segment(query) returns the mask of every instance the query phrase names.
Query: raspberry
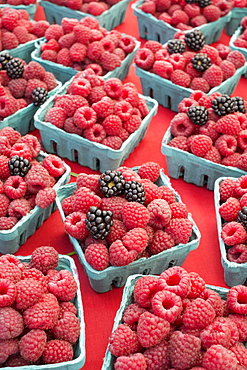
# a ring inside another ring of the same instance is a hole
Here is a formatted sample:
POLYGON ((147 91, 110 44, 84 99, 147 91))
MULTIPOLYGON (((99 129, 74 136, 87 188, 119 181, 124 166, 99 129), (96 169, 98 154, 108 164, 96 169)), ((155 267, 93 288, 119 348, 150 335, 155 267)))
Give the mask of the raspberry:
POLYGON ((79 95, 83 97, 87 97, 90 92, 91 88, 90 81, 89 83, 88 79, 81 77, 79 77, 74 79, 70 85, 69 90, 70 94, 75 95, 79 95))
POLYGON ((71 95, 70 94, 66 94, 61 96, 56 96, 54 100, 54 107, 62 107, 66 114, 66 116, 73 117, 76 111, 76 110, 83 106, 87 106, 89 105, 86 98, 85 98, 80 95, 75 94, 71 95))
POLYGON ((235 356, 232 352, 221 345, 212 345, 206 352, 204 356, 202 364, 205 369, 210 370, 218 370, 222 369, 231 370, 236 369, 237 364, 237 360, 235 356))
POLYGON ((27 184, 28 191, 33 194, 37 194, 39 190, 49 187, 50 183, 50 177, 48 172, 41 164, 37 164, 37 165, 31 167, 26 176, 25 175, 25 180, 27 184))
POLYGON ((122 319, 123 323, 127 324, 131 329, 136 331, 138 321, 142 313, 146 312, 145 308, 139 307, 141 306, 135 303, 131 303, 133 304, 128 305, 124 311, 123 314, 122 319))
MULTIPOLYGON (((7 279, 0 279, 0 293, 1 291, 0 300, 0 307, 4 307, 11 306, 15 299, 16 295, 16 289, 15 284, 7 279)), ((1 360, 0 362, 1 364, 1 360)))
POLYGON ((178 69, 183 70, 185 66, 186 61, 184 57, 182 57, 184 56, 178 53, 175 53, 171 55, 170 56, 167 61, 173 65, 174 69, 178 69))
POLYGON ((100 208, 103 210, 110 210, 113 214, 113 218, 115 218, 119 220, 122 220, 122 209, 125 203, 126 205, 127 201, 127 200, 123 198, 117 197, 113 196, 115 197, 106 198, 102 198, 101 200, 101 204, 100 208))
POLYGON ((191 81, 191 77, 185 72, 183 70, 177 69, 171 73, 170 78, 171 82, 172 82, 177 85, 184 87, 189 87, 191 81))
POLYGON ((19 42, 15 34, 11 32, 7 32, 7 31, 2 34, 2 47, 5 49, 10 50, 14 48, 18 47, 19 43, 19 42))
POLYGON ((229 135, 223 134, 225 135, 221 135, 215 142, 215 146, 219 151, 219 153, 223 156, 228 156, 234 154, 237 148, 238 142, 237 144, 237 140, 233 135, 229 135))
POLYGON ((246 188, 247 180, 247 175, 244 175, 240 177, 236 180, 235 185, 235 193, 237 197, 241 197, 242 196, 247 192, 246 188))
POLYGON ((236 325, 238 329, 239 333, 239 340, 243 342, 247 341, 246 340, 247 335, 246 326, 246 316, 244 315, 232 313, 233 314, 229 314, 228 318, 232 320, 236 325))
POLYGON ((58 320, 60 310, 58 302, 56 298, 53 294, 47 293, 36 303, 30 307, 26 309, 23 313, 23 317, 24 323, 29 329, 37 329, 46 330, 50 329, 54 327, 58 320))
POLYGON ((45 83, 47 87, 47 91, 50 91, 57 87, 57 82, 55 76, 54 77, 53 73, 47 71, 46 70, 45 75, 43 79, 44 84, 45 83))
POLYGON ((18 220, 29 213, 31 209, 31 207, 29 203, 26 199, 22 198, 18 198, 20 199, 15 199, 11 201, 9 205, 8 212, 9 216, 14 217, 16 217, 18 220))
POLYGON ((238 244, 228 249, 227 254, 227 258, 230 262, 241 263, 246 263, 247 261, 247 252, 246 245, 244 244, 238 244))
POLYGON ((72 67, 73 63, 72 59, 70 57, 70 52, 68 48, 63 48, 59 50, 57 54, 57 63, 67 67, 72 67))
POLYGON ((65 168, 64 161, 63 163, 62 159, 57 156, 52 154, 47 154, 49 155, 45 157, 42 163, 43 167, 47 169, 50 175, 55 177, 59 177, 63 175, 66 169, 65 168))
POLYGON ((199 104, 196 100, 189 98, 184 98, 178 105, 178 112, 181 113, 187 113, 187 112, 189 108, 189 107, 194 106, 198 106, 199 104))
POLYGON ((16 292, 15 305, 16 309, 20 310, 24 310, 36 303, 42 296, 44 292, 44 290, 41 282, 37 280, 29 278, 26 279, 22 280, 20 280, 16 285, 16 292))
POLYGON ((230 346, 231 332, 229 326, 225 324, 227 323, 223 323, 218 319, 216 318, 213 322, 212 324, 211 324, 201 332, 200 336, 202 343, 203 348, 206 349, 213 345, 217 345, 219 344, 226 348, 229 348, 230 346))
POLYGON ((158 279, 158 290, 164 290, 162 289, 168 290, 176 294, 182 298, 185 298, 189 291, 190 287, 190 279, 189 274, 186 270, 179 266, 174 266, 166 270, 162 273, 160 275, 158 279))
POLYGON ((111 244, 109 249, 110 259, 110 264, 114 266, 125 266, 129 264, 135 260, 137 256, 138 253, 133 249, 129 251, 127 249, 123 244, 121 240, 116 240, 111 244))
POLYGON ((150 218, 150 214, 147 208, 143 205, 137 202, 126 202, 123 207, 122 210, 122 218, 124 223, 127 227, 128 229, 132 229, 136 227, 145 227, 148 223, 150 218))
POLYGON ((178 9, 173 12, 171 18, 171 22, 172 26, 176 27, 179 23, 182 23, 187 24, 189 20, 189 16, 182 10, 178 9))
POLYGON ((232 62, 234 65, 236 69, 237 69, 245 65, 246 61, 246 60, 244 56, 241 52, 237 50, 232 50, 234 51, 230 51, 226 58, 226 60, 232 62))
POLYGON ((192 137, 192 138, 190 142, 190 149, 193 154, 203 158, 212 147, 212 139, 205 135, 199 134, 192 137))
POLYGON ((232 179, 229 178, 225 179, 220 182, 219 189, 220 200, 223 202, 227 200, 229 197, 233 197, 235 193, 235 181, 232 179))
POLYGON ((91 174, 79 173, 79 174, 76 180, 76 187, 78 188, 82 187, 86 187, 90 189, 92 191, 96 193, 99 193, 99 187, 100 189, 99 182, 99 175, 91 174))
POLYGON ((182 306, 182 302, 181 298, 174 293, 170 291, 166 290, 161 290, 154 294, 153 298, 152 299, 152 308, 154 313, 158 316, 166 320, 171 323, 172 323, 178 318, 181 313, 183 308, 182 306))
POLYGON ((120 118, 116 115, 109 115, 103 120, 102 125, 103 126, 105 130, 107 135, 118 135, 122 127, 122 122, 120 118))
POLYGON ((97 119, 97 115, 95 111, 91 108, 86 106, 77 109, 74 115, 74 124, 80 128, 84 129, 88 128, 92 126, 96 123, 97 119))
POLYGON ((139 321, 138 319, 137 332, 138 339, 140 343, 143 347, 150 347, 154 346, 158 344, 167 337, 170 331, 170 324, 168 321, 149 312, 145 312, 140 315, 139 321), (156 330, 152 330, 155 326, 156 330))
POLYGON ((189 272, 190 282, 190 287, 189 291, 187 295, 187 298, 194 299, 194 298, 198 298, 205 288, 205 282, 200 276, 200 275, 195 272, 189 272))
POLYGON ((201 348, 201 343, 200 339, 194 336, 195 335, 184 334, 176 330, 171 336, 168 345, 168 351, 170 356, 171 364, 175 368, 180 370, 188 368, 193 368, 193 366, 197 364, 201 348))
POLYGON ((122 66, 121 65, 121 60, 119 56, 115 54, 108 51, 106 51, 102 53, 100 57, 100 62, 103 69, 107 71, 112 71, 118 67, 122 66))
POLYGON ((42 283, 43 288, 46 293, 47 291, 47 280, 43 273, 39 270, 35 268, 28 268, 22 272, 21 279, 33 279, 38 281, 42 283))
POLYGON ((22 315, 17 311, 14 309, 10 307, 0 307, 0 314, 1 318, 0 329, 0 340, 3 340, 15 338, 19 336, 22 332, 24 328, 22 315))
POLYGON ((58 363, 62 362, 71 361, 73 358, 73 349, 72 345, 68 342, 67 341, 54 339, 47 342, 46 346, 43 352, 42 357, 45 363, 48 364, 58 363))
POLYGON ((185 218, 173 218, 165 228, 165 231, 173 238, 176 245, 181 243, 184 244, 188 243, 189 240, 192 232, 193 224, 189 219, 185 218))
POLYGON ((109 253, 107 247, 103 244, 91 244, 86 248, 85 253, 85 258, 86 260, 95 270, 100 271, 106 269, 109 265, 109 259, 110 261, 109 253))
POLYGON ((138 67, 145 70, 149 70, 152 68, 154 61, 154 53, 148 48, 143 47, 143 48, 138 49, 135 55, 134 60, 134 61, 137 66, 138 67))
POLYGON ((193 329, 196 328, 203 329, 207 327, 208 325, 212 323, 215 317, 215 311, 212 306, 208 302, 201 298, 196 298, 188 304, 188 305, 185 309, 182 320, 184 325, 189 328, 193 329))
POLYGON ((30 100, 31 98, 32 100, 32 94, 33 90, 37 88, 37 87, 41 88, 45 88, 43 89, 47 90, 47 87, 45 83, 39 79, 35 78, 27 80, 27 83, 25 93, 25 98, 30 100))
POLYGON ((79 240, 83 240, 88 234, 88 231, 86 227, 86 214, 81 212, 76 211, 70 214, 65 218, 64 223, 65 231, 71 236, 79 240))
POLYGON ((57 61, 57 51, 48 49, 47 49, 43 51, 42 51, 41 55, 40 55, 43 60, 48 60, 48 61, 56 63, 57 61))
POLYGON ((137 333, 131 330, 129 326, 125 324, 120 324, 111 334, 109 340, 109 350, 113 355, 117 357, 122 356, 127 356, 136 352, 140 349, 140 345, 138 341, 137 333))
POLYGON ((3 279, 7 279, 10 281, 15 283, 21 279, 21 270, 14 264, 6 261, 1 258, 0 263, 0 278, 3 279))
POLYGON ((37 329, 33 329, 23 336, 21 338, 19 343, 20 353, 23 358, 29 361, 34 362, 38 360, 41 356, 44 350, 46 343, 47 336, 44 330, 37 329))
POLYGON ((40 152, 41 148, 41 145, 37 138, 33 135, 29 134, 27 134, 21 137, 17 140, 17 143, 24 143, 28 145, 31 150, 32 154, 33 157, 37 157, 40 152))
POLYGON ((91 206, 100 207, 101 202, 101 198, 89 189, 85 187, 80 187, 76 190, 75 194, 74 203, 73 209, 74 207, 74 211, 79 211, 84 213, 88 212, 88 211, 91 206))
POLYGON ((39 207, 43 209, 47 208, 49 206, 55 201, 56 197, 56 190, 50 187, 46 187, 48 188, 40 189, 36 195, 35 200, 35 204, 39 207))
POLYGON ((232 114, 228 114, 228 115, 222 117, 217 121, 216 128, 217 132, 228 135, 238 135, 241 129, 241 126, 239 120, 238 120, 236 115, 232 114))
POLYGON ((112 225, 109 233, 106 238, 107 242, 110 244, 117 240, 118 239, 122 240, 123 236, 127 233, 127 229, 123 222, 116 218, 113 218, 113 225, 112 225))
POLYGON ((208 22, 213 22, 218 20, 221 16, 221 12, 219 8, 215 5, 211 4, 203 8, 202 14, 205 16, 208 22))
POLYGON ((235 66, 234 65, 231 61, 225 60, 223 60, 220 64, 220 68, 222 69, 223 75, 223 80, 225 80, 229 78, 235 74, 236 70, 235 66))
POLYGON ((214 309, 216 313, 216 316, 222 316, 223 314, 223 302, 226 302, 224 301, 223 301, 218 293, 211 289, 207 288, 202 292, 201 297, 202 298, 208 302, 214 309))
POLYGON ((27 80, 32 79, 36 79, 43 80, 43 79, 45 76, 45 68, 37 62, 35 61, 30 61, 26 66, 25 64, 23 75, 22 77, 27 80))
POLYGON ((21 134, 17 131, 12 128, 7 126, 0 130, 0 136, 6 136, 8 139, 11 146, 15 144, 17 141, 17 140, 21 138, 21 134))
POLYGON ((72 274, 69 270, 61 270, 49 281, 48 286, 48 291, 56 296, 59 301, 68 301, 72 300, 75 296, 77 291, 77 284, 72 274))
POLYGON ((238 363, 244 367, 246 367, 247 363, 247 357, 246 348, 243 346, 236 345, 236 346, 231 347, 231 350, 235 355, 238 361, 238 363))
POLYGON ((168 145, 175 148, 186 151, 190 150, 189 149, 187 143, 187 137, 180 135, 179 135, 170 140, 168 144, 168 145))
POLYGON ((160 175, 160 172, 161 168, 159 164, 155 162, 147 162, 143 164, 138 168, 138 174, 142 177, 140 178, 145 178, 150 180, 153 182, 157 181, 160 175))
POLYGON ((150 276, 143 276, 138 279, 135 284, 133 292, 134 300, 139 305, 144 308, 150 308, 152 303, 152 299, 155 294, 156 294, 157 290, 157 282, 158 282, 157 278, 150 276))
POLYGON ((222 83, 223 79, 223 73, 220 67, 214 64, 212 64, 203 74, 203 78, 207 81, 211 89, 212 88, 218 86, 222 83))
POLYGON ((11 355, 7 360, 5 364, 6 368, 7 366, 12 367, 17 367, 22 366, 31 365, 31 363, 23 358, 19 355, 11 355))
POLYGON ((76 316, 77 314, 77 309, 75 305, 71 302, 60 302, 60 309, 61 313, 60 317, 64 312, 70 312, 75 314, 76 316))
POLYGON ((174 203, 170 203, 170 206, 172 214, 172 218, 187 218, 188 216, 188 211, 186 205, 184 203, 175 201, 174 203))
POLYGON ((159 193, 159 189, 158 185, 157 185, 151 181, 147 179, 140 179, 139 182, 143 185, 145 193, 146 200, 145 201, 145 205, 147 205, 152 201, 155 199, 159 199, 160 198, 159 193))
POLYGON ((74 313, 68 311, 64 311, 61 318, 59 319, 57 324, 53 327, 52 332, 56 339, 65 340, 73 344, 78 340, 80 333, 80 322, 78 318, 74 313))
POLYGON ((194 77, 191 82, 190 87, 193 90, 200 90, 206 93, 210 90, 210 86, 207 81, 203 78, 199 77, 194 77))
MULTIPOLYGON (((115 103, 114 110, 113 114, 115 114, 119 116, 122 121, 124 121, 128 120, 131 116, 133 112, 133 109, 130 103, 126 101, 122 100, 120 101, 118 101, 115 103)), ((109 114, 111 114, 110 112, 109 114)))
MULTIPOLYGON (((9 356, 11 356, 10 358, 19 351, 18 344, 18 339, 14 338, 16 339, 0 340, 0 349, 1 347, 0 354, 0 364, 2 364, 7 360, 9 356)), ((6 366, 8 366, 7 363, 6 366)))
POLYGON ((15 98, 20 98, 24 97, 26 87, 27 83, 27 81, 23 78, 19 78, 17 79, 13 79, 9 82, 8 86, 11 93, 15 98))
POLYGON ((219 209, 219 213, 222 218, 226 221, 228 222, 232 221, 236 221, 238 217, 238 213, 241 209, 240 203, 239 200, 233 197, 229 197, 224 203, 220 205, 219 209))
POLYGON ((147 208, 150 214, 149 224, 153 227, 160 229, 164 227, 170 222, 172 215, 170 207, 167 201, 163 199, 154 199, 154 200, 150 202, 147 206, 147 208))
POLYGON ((125 234, 122 239, 123 244, 130 252, 130 250, 134 250, 139 253, 143 252, 143 251, 146 247, 148 243, 148 236, 146 232, 143 228, 138 227, 132 229, 125 234))
POLYGON ((246 231, 243 226, 240 223, 233 221, 223 225, 221 233, 221 237, 224 243, 228 246, 232 246, 236 244, 239 244, 247 242, 246 241, 247 236, 246 231))
POLYGON ((163 367, 165 368, 169 368, 169 367, 168 344, 166 340, 163 340, 160 344, 156 345, 157 346, 147 348, 143 353, 144 356, 146 360, 147 365, 150 370, 158 370, 163 367))
POLYGON ((4 118, 13 114, 17 111, 18 107, 16 105, 15 99, 10 95, 3 95, 5 96, 0 96, 0 117, 2 117, 4 118))
POLYGON ((32 252, 31 259, 29 263, 29 268, 35 268, 39 270, 44 274, 46 274, 50 269, 54 269, 57 267, 58 263, 58 253, 55 248, 54 248, 50 246, 42 246, 37 248, 32 252))
POLYGON ((141 353, 135 353, 128 356, 119 356, 114 364, 115 369, 117 370, 121 370, 125 368, 127 368, 130 370, 145 370, 147 365, 146 362, 144 355, 141 353))
POLYGON ((173 136, 180 136, 180 135, 188 137, 192 134, 194 130, 194 126, 193 124, 186 113, 177 113, 172 119, 170 123, 170 127, 171 133, 173 136))
POLYGON ((235 286, 230 288, 227 295, 227 305, 231 312, 245 315, 247 311, 247 289, 245 286, 241 285, 237 285, 235 286))
POLYGON ((140 126, 142 122, 141 117, 138 115, 133 114, 130 118, 126 119, 123 124, 123 128, 127 130, 130 134, 136 131, 140 126))
POLYGON ((154 234, 153 239, 152 237, 151 245, 149 245, 149 250, 151 254, 151 255, 160 253, 161 252, 168 249, 172 248, 175 244, 173 239, 169 234, 162 230, 157 230, 154 234))
POLYGON ((7 215, 8 209, 10 202, 9 197, 4 194, 0 194, 0 216, 3 217, 7 215))

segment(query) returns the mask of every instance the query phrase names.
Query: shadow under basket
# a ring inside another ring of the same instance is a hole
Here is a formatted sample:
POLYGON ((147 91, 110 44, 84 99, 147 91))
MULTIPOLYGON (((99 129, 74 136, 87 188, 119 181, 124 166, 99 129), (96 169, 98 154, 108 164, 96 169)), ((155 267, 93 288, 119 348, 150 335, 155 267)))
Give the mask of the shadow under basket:
POLYGON ((210 190, 214 190, 214 184, 217 179, 222 176, 239 177, 246 174, 246 172, 235 167, 227 166, 216 163, 197 156, 193 154, 174 147, 169 146, 168 144, 172 137, 169 127, 163 138, 162 142, 161 151, 166 157, 168 169, 169 176, 176 179, 182 177, 185 182, 194 184, 201 187, 205 185, 210 190))
MULTIPOLYGON (((175 246, 156 255, 154 255, 148 258, 141 258, 133 262, 126 266, 118 266, 120 267, 111 266, 102 271, 98 271, 92 268, 87 262, 81 247, 77 239, 69 236, 70 240, 74 247, 75 251, 78 255, 80 261, 83 266, 88 277, 91 286, 97 293, 103 293, 112 289, 112 286, 121 287, 126 283, 128 276, 139 273, 146 275, 153 274, 159 274, 166 269, 175 265, 181 266, 190 252, 198 247, 200 241, 201 235, 195 223, 189 214, 189 219, 193 222, 193 226, 191 238, 187 244, 180 244, 175 246)), ((76 187, 76 183, 71 183, 60 188, 57 193, 57 199, 58 197, 57 205, 63 221, 65 217, 61 204, 62 201, 73 193, 76 187)), ((161 172, 159 178, 156 183, 159 186, 164 185, 169 187, 172 189, 176 196, 177 201, 181 201, 180 197, 171 186, 169 178, 161 172)), ((134 170, 138 170, 135 166, 134 170)))

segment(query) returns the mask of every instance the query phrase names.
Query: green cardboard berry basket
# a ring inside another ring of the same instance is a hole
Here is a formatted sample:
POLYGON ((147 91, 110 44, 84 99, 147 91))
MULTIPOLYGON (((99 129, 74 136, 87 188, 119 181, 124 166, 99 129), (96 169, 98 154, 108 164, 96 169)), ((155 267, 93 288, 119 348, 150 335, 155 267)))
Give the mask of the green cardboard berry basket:
POLYGON ((91 16, 97 19, 101 26, 105 28, 110 31, 111 30, 119 25, 124 21, 129 1, 131 0, 121 0, 110 8, 98 16, 93 16, 88 13, 86 13, 71 9, 67 7, 58 5, 51 2, 45 0, 41 0, 40 4, 44 9, 46 20, 51 24, 55 23, 57 24, 61 24, 61 20, 65 17, 77 19, 79 20, 87 16, 91 16))
POLYGON ((214 184, 216 180, 220 177, 224 176, 235 177, 239 177, 246 174, 246 172, 235 167, 222 165, 205 159, 197 156, 193 154, 174 147, 168 145, 169 141, 173 138, 170 131, 170 128, 168 128, 164 135, 162 140, 161 149, 162 153, 166 156, 166 161, 167 163, 169 176, 176 179, 182 177, 185 182, 194 184, 201 187, 206 185, 208 190, 214 190, 214 184))
MULTIPOLYGON (((35 365, 22 366, 18 369, 25 370, 78 370, 82 368, 85 362, 86 357, 85 348, 85 330, 84 313, 78 272, 74 260, 70 257, 66 255, 59 255, 58 267, 55 269, 60 270, 65 269, 70 271, 76 281, 77 285, 77 292, 75 297, 72 301, 77 309, 77 316, 80 322, 80 335, 78 341, 73 345, 74 353, 74 359, 70 361, 51 364, 35 365)), ((21 262, 27 263, 30 262, 31 256, 18 256, 21 262)), ((14 368, 11 367, 4 367, 9 370, 14 368)))
MULTIPOLYGON (((124 311, 129 305, 133 303, 133 293, 135 284, 139 278, 141 278, 145 275, 136 274, 135 275, 129 276, 127 280, 123 291, 122 298, 119 309, 118 310, 115 317, 112 332, 117 329, 118 325, 122 324, 122 319, 124 311)), ((116 359, 116 357, 111 354, 108 348, 107 347, 105 354, 102 367, 101 370, 114 370, 114 363, 116 359)), ((228 289, 226 288, 219 287, 210 285, 206 285, 206 287, 213 290, 218 293, 221 297, 222 299, 226 300, 228 291, 228 289)), ((153 276, 157 278, 159 277, 155 276, 153 276)))
MULTIPOLYGON (((23 136, 32 131, 35 129, 34 124, 34 118, 35 112, 40 108, 31 103, 27 106, 19 110, 13 114, 3 119, 2 122, 0 119, 0 129, 3 129, 5 127, 11 127, 17 131, 23 136)), ((48 97, 50 97, 54 94, 62 87, 62 83, 61 82, 57 80, 57 87, 52 90, 48 92, 48 97)))
POLYGON ((242 8, 238 7, 234 7, 231 11, 231 17, 229 21, 226 25, 225 29, 226 33, 228 36, 232 36, 241 23, 241 19, 246 15, 247 15, 247 9, 246 7, 242 8))
MULTIPOLYGON (((20 246, 26 242, 27 238, 35 233, 35 232, 51 214, 55 211, 56 207, 56 202, 54 201, 53 203, 44 209, 36 206, 29 213, 16 223, 14 227, 8 230, 0 230, 0 253, 5 254, 14 254, 18 250, 20 246)), ((71 169, 66 163, 64 163, 66 171, 57 181, 53 188, 58 191, 59 187, 69 182, 71 169)), ((48 154, 41 151, 39 155, 36 159, 41 163, 48 154)))
MULTIPOLYGON (((126 283, 128 276, 139 273, 146 275, 151 274, 159 274, 166 269, 175 265, 182 265, 189 253, 191 251, 197 248, 199 244, 201 236, 200 231, 189 213, 189 219, 193 222, 193 226, 191 238, 187 244, 180 244, 175 246, 156 255, 154 255, 148 258, 141 258, 126 266, 114 267, 116 266, 111 266, 102 271, 98 271, 92 268, 87 262, 81 247, 77 239, 69 236, 70 240, 74 247, 75 251, 78 255, 80 261, 83 266, 88 277, 91 286, 97 293, 103 293, 111 290, 112 286, 121 287, 126 283)), ((65 217, 61 204, 62 200, 71 195, 76 188, 76 183, 71 183, 60 188, 57 193, 57 205, 63 221, 65 217)), ((156 183, 159 186, 164 185, 170 187, 176 196, 177 201, 181 201, 180 197, 171 186, 169 178, 161 170, 160 176, 156 183)), ((137 171, 138 167, 132 168, 137 171)))
POLYGON ((25 5, 14 5, 4 4, 0 4, 0 8, 9 7, 9 8, 13 8, 19 10, 19 9, 23 9, 27 11, 31 19, 35 19, 34 18, 36 14, 38 3, 38 1, 37 0, 35 4, 25 5))
MULTIPOLYGON (((178 111, 178 105, 183 99, 188 97, 192 94, 194 90, 177 85, 173 83, 169 80, 161 77, 156 74, 147 71, 135 66, 136 70, 136 75, 140 77, 142 88, 142 93, 147 96, 151 96, 158 101, 159 104, 176 112, 178 111)), ((229 78, 221 83, 220 85, 213 88, 206 95, 210 95, 215 92, 220 92, 223 94, 231 95, 235 89, 242 75, 246 74, 247 68, 247 62, 245 65, 237 69, 234 75, 229 78)))
MULTIPOLYGON (((140 37, 144 39, 157 41, 163 44, 169 40, 174 38, 174 34, 180 30, 163 21, 158 19, 152 15, 144 12, 139 8, 144 2, 144 0, 139 0, 132 5, 133 10, 136 17, 137 17, 140 37)), ((228 14, 220 18, 216 21, 205 24, 196 28, 202 31, 205 37, 206 43, 210 44, 218 41, 224 28, 231 18, 231 11, 228 14)))
MULTIPOLYGON (((44 38, 37 40, 35 45, 35 49, 31 52, 31 59, 37 62, 43 66, 46 70, 53 73, 57 79, 63 83, 65 83, 75 75, 79 72, 71 67, 67 67, 57 63, 45 60, 40 57, 41 53, 40 48, 41 44, 45 42, 44 38)), ((112 71, 110 71, 102 77, 106 79, 113 77, 116 77, 122 80, 128 75, 131 64, 134 58, 136 52, 140 46, 140 42, 133 38, 135 42, 135 47, 133 51, 127 55, 125 59, 122 61, 121 66, 116 68, 112 71)))
POLYGON ((221 204, 220 201, 220 193, 219 191, 221 182, 226 179, 232 179, 234 182, 238 179, 231 177, 225 176, 227 177, 222 177, 218 178, 215 182, 214 193, 214 198, 216 217, 219 243, 221 255, 221 261, 224 271, 224 279, 226 284, 230 287, 237 285, 246 285, 247 281, 247 263, 240 264, 238 263, 232 262, 227 259, 227 253, 225 244, 221 238, 222 224, 222 219, 219 213, 219 208, 221 204))
MULTIPOLYGON (((236 50, 240 52, 244 55, 244 56, 247 61, 247 49, 245 48, 235 46, 234 44, 237 39, 242 33, 242 28, 241 26, 237 28, 233 34, 230 40, 229 45, 232 50, 236 50)), ((246 73, 244 75, 245 78, 247 78, 247 70, 246 73)), ((246 9, 246 15, 247 13, 247 7, 246 9)))
POLYGON ((104 173, 108 168, 113 170, 119 167, 130 154, 143 138, 147 130, 152 118, 157 112, 158 104, 155 100, 148 97, 143 97, 145 100, 149 109, 149 113, 142 121, 141 126, 124 141, 120 149, 116 150, 101 144, 86 139, 76 134, 68 133, 48 122, 44 122, 45 115, 48 109, 53 106, 53 98, 58 94, 63 95, 66 91, 67 86, 72 82, 68 81, 55 95, 46 101, 43 105, 36 113, 34 117, 34 125, 40 132, 43 144, 47 152, 56 154, 63 158, 66 158, 73 162, 78 162, 80 165, 88 167, 94 170, 98 170, 104 173))

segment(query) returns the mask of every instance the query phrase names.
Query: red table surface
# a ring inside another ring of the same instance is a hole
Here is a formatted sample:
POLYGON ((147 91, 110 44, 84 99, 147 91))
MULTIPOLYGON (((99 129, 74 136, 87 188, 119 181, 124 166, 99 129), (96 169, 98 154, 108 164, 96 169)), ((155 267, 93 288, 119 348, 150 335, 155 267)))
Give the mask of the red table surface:
MULTIPOLYGON (((190 253, 182 266, 189 271, 194 271, 200 274, 207 284, 226 287, 224 280, 224 272, 221 264, 214 205, 213 192, 206 189, 185 182, 181 179, 170 179, 173 187, 180 195, 196 223, 202 235, 199 247, 190 253)), ((120 305, 123 289, 114 287, 111 291, 104 293, 96 293, 91 287, 83 268, 77 257, 73 256, 78 270, 83 302, 86 331, 86 360, 83 370, 101 370, 109 336, 112 330, 115 315, 120 305)), ((165 156, 161 152, 161 145, 162 139, 171 119, 176 114, 165 107, 159 106, 157 115, 153 118, 144 138, 125 161, 124 165, 131 167, 140 165, 148 161, 158 162, 164 171, 168 175, 165 156)), ((35 248, 42 245, 50 245, 56 248, 60 254, 66 254, 73 251, 73 247, 64 231, 63 224, 57 209, 15 254, 18 255, 30 255, 35 248)), ((129 3, 125 21, 115 29, 131 35, 143 43, 146 41, 139 37, 138 22, 129 3)), ((135 74, 135 67, 131 66, 130 71, 124 82, 134 82, 142 94, 140 79, 135 74)), ((247 100, 246 80, 242 77, 233 95, 241 96, 247 100)), ((92 170, 66 160, 73 172, 96 173, 92 170)), ((46 19, 43 10, 39 5, 35 20, 46 19)), ((223 31, 220 42, 228 44, 230 39, 223 31)), ((31 133, 39 136, 39 132, 36 130, 31 133)), ((75 182, 75 177, 70 179, 75 182)))

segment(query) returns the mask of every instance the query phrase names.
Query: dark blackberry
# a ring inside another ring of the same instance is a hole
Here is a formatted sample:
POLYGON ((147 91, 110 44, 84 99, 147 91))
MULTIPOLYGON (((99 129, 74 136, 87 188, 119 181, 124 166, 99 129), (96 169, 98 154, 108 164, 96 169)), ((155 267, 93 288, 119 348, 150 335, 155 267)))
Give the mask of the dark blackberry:
POLYGON ((98 239, 105 239, 105 237, 109 234, 110 230, 111 227, 113 223, 112 218, 112 212, 108 210, 109 211, 104 211, 92 205, 86 215, 86 227, 89 231, 93 238, 98 239))
POLYGON ((35 106, 39 106, 41 105, 47 100, 48 96, 48 91, 44 88, 40 87, 36 87, 32 92, 31 97, 32 101, 35 106))
POLYGON ((27 174, 31 167, 31 163, 27 159, 17 155, 14 156, 9 159, 8 164, 8 165, 10 172, 11 175, 13 176, 18 175, 22 177, 23 177, 27 174))
POLYGON ((198 0, 198 3, 199 7, 203 8, 211 4, 211 0, 198 0))
POLYGON ((168 52, 171 54, 178 53, 182 54, 185 50, 185 44, 182 40, 178 39, 173 39, 169 41, 167 45, 168 49, 168 52))
POLYGON ((238 96, 230 98, 233 100, 234 104, 234 111, 239 112, 245 113, 246 111, 244 100, 242 97, 239 97, 238 96))
POLYGON ((7 64, 12 58, 12 57, 9 53, 3 52, 0 55, 0 70, 6 70, 7 68, 7 64))
POLYGON ((187 46, 191 49, 195 51, 197 51, 201 50, 205 43, 205 38, 202 32, 198 29, 194 29, 193 31, 187 32, 185 34, 185 42, 187 46))
POLYGON ((238 212, 238 216, 237 221, 238 222, 243 225, 243 226, 247 231, 247 207, 245 206, 238 212))
POLYGON ((99 180, 101 193, 102 192, 106 197, 110 197, 123 194, 124 191, 125 181, 124 177, 121 172, 117 171, 108 170, 101 174, 101 175, 99 180))
POLYGON ((24 70, 24 65, 20 59, 18 58, 13 58, 7 63, 6 67, 7 73, 10 78, 15 79, 22 77, 24 70))
POLYGON ((144 188, 142 184, 138 182, 133 180, 134 181, 130 181, 126 182, 124 189, 124 196, 128 201, 132 201, 144 204, 146 199, 145 192, 144 188))
POLYGON ((190 4, 197 3, 197 0, 185 0, 186 3, 190 4))
POLYGON ((203 72, 208 69, 211 65, 211 60, 209 56, 208 58, 208 55, 204 53, 197 53, 192 59, 191 61, 194 69, 195 68, 198 71, 203 72))
POLYGON ((188 108, 187 114, 189 118, 192 122, 193 123, 197 125, 202 126, 206 124, 208 120, 208 113, 207 109, 203 106, 192 106, 188 108))
POLYGON ((226 94, 222 94, 222 95, 217 97, 212 100, 211 104, 214 111, 217 115, 222 116, 232 113, 235 111, 236 104, 234 100, 226 94))

